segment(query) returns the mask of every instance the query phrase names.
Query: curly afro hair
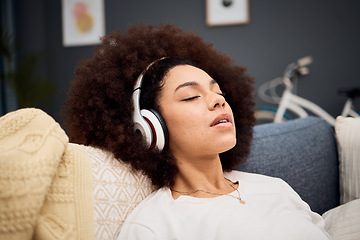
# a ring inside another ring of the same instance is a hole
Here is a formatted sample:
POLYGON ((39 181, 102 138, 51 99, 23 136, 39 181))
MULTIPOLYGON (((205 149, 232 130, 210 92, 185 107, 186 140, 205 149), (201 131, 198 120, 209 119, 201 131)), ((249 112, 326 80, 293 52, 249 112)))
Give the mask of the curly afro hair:
POLYGON ((134 170, 141 171, 151 179, 153 185, 158 188, 172 186, 178 170, 175 157, 166 149, 160 151, 155 148, 148 148, 142 137, 135 133, 132 116, 134 108, 132 100, 133 89, 136 81, 141 72, 151 63, 163 57, 187 59, 206 72, 218 83, 226 96, 226 100, 232 108, 234 114, 237 138, 237 144, 233 149, 220 154, 223 170, 230 171, 245 160, 249 153, 255 120, 254 115, 253 78, 247 74, 245 67, 235 65, 230 57, 215 50, 212 44, 204 42, 201 37, 193 32, 186 32, 171 24, 163 24, 155 26, 141 24, 129 28, 126 34, 116 31, 102 38, 102 44, 96 48, 94 56, 84 61, 75 69, 75 77, 71 83, 64 109, 65 119, 65 125, 71 142, 88 145, 106 150, 113 153, 116 158, 124 162, 130 163, 134 170))

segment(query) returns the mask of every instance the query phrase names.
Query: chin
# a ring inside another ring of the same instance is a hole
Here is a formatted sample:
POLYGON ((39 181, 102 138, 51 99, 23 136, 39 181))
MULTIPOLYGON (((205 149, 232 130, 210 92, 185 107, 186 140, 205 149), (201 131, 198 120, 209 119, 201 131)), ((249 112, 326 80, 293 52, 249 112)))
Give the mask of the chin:
POLYGON ((224 142, 220 145, 219 146, 220 150, 219 148, 219 153, 222 153, 227 151, 235 147, 236 143, 236 139, 232 139, 224 142))

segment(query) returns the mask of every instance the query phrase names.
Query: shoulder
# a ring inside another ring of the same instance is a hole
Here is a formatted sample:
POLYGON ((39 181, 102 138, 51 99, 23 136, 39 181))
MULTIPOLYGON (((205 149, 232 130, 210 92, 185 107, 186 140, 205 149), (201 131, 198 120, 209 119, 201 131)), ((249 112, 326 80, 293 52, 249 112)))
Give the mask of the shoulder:
POLYGON ((171 199, 169 194, 172 194, 166 188, 162 188, 155 191, 146 197, 130 214, 127 218, 124 224, 132 222, 132 223, 136 222, 140 223, 141 222, 151 221, 158 212, 164 210, 162 209, 166 209, 169 204, 171 204, 171 199), (147 219, 150 217, 152 219, 147 219))
POLYGON ((155 237, 161 230, 159 226, 166 226, 166 215, 171 207, 171 195, 170 191, 166 188, 162 188, 155 191, 145 198, 129 215, 126 219, 121 228, 118 239, 129 239, 129 235, 137 239, 156 239, 155 237))

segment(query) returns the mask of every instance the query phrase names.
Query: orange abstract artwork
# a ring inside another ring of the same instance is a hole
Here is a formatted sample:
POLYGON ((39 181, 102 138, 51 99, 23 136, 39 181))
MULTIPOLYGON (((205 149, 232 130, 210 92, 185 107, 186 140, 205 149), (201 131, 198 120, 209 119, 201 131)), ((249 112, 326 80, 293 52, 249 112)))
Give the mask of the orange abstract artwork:
POLYGON ((73 15, 75 19, 76 23, 76 27, 79 32, 82 33, 86 33, 90 31, 93 27, 94 24, 92 15, 91 14, 88 10, 88 6, 83 2, 77 2, 74 6, 73 11, 73 15))
POLYGON ((62 0, 63 33, 63 46, 74 46, 87 45, 98 44, 100 37, 104 35, 105 29, 104 17, 103 8, 103 0, 62 0))

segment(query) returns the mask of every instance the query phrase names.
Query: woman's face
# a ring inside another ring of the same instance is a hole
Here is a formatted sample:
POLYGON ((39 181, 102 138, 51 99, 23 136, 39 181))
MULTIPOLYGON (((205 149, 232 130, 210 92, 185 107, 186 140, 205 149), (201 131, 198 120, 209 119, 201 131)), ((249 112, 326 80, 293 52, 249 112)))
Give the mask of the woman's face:
POLYGON ((171 69, 164 78, 164 84, 159 98, 160 112, 167 126, 169 133, 169 148, 176 158, 180 156, 186 157, 197 156, 195 157, 208 156, 212 156, 227 151, 236 145, 236 135, 233 114, 231 109, 226 101, 218 84, 204 71, 191 65, 180 65, 171 69))

